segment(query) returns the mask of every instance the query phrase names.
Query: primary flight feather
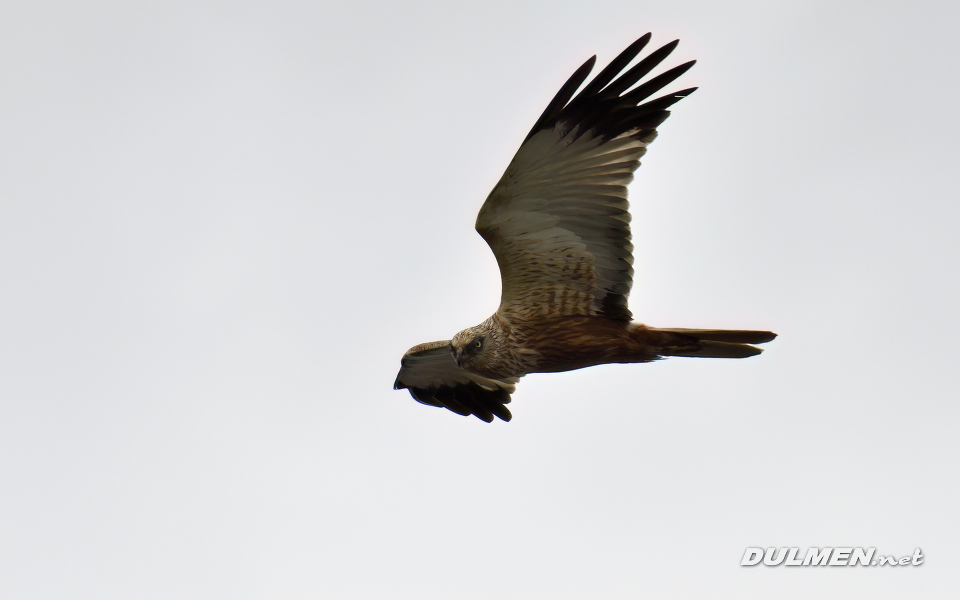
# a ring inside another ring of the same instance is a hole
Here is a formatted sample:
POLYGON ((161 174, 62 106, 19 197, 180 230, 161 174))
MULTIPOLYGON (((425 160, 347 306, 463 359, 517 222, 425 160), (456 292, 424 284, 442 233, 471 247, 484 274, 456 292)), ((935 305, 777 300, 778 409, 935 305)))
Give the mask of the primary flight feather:
POLYGON ((651 39, 649 33, 635 41, 575 95, 592 70, 596 57, 589 58, 566 82, 537 121, 479 212, 476 228, 495 254, 501 273, 502 291, 500 308, 485 322, 457 333, 452 340, 418 344, 404 354, 394 389, 406 389, 420 402, 491 422, 494 417, 507 421, 512 417, 506 406, 519 378, 529 373, 566 371, 600 364, 646 362, 667 356, 743 358, 762 352, 752 345, 771 341, 777 335, 769 331, 655 328, 634 322, 626 301, 632 284, 633 261, 626 188, 660 125, 669 117, 668 107, 695 91, 694 87, 647 100, 694 65, 692 60, 636 85, 669 55, 679 42, 668 43, 625 70, 651 39))

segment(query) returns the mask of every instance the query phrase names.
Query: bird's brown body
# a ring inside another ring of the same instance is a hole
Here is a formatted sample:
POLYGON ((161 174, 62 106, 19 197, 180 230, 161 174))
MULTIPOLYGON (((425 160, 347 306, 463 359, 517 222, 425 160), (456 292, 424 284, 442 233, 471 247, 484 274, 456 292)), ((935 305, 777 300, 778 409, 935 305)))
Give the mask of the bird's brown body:
POLYGON ((487 321, 502 329, 507 348, 522 349, 511 353, 507 360, 491 365, 479 359, 468 364, 471 371, 493 379, 519 377, 531 373, 563 372, 601 364, 643 362, 654 360, 660 356, 658 339, 665 336, 651 331, 642 325, 594 316, 575 316, 544 319, 533 322, 527 321, 514 325, 497 314, 487 321))
POLYGON ((457 334, 451 342, 453 355, 460 366, 488 378, 501 380, 520 377, 532 373, 564 372, 602 364, 649 362, 667 356, 691 356, 740 358, 759 354, 760 350, 747 345, 768 342, 776 336, 770 332, 747 330, 708 330, 651 328, 641 323, 617 320, 596 316, 578 316, 558 317, 513 323, 499 314, 495 314, 480 325, 457 334), (480 351, 471 353, 469 347, 479 334, 485 345, 480 351))
POLYGON ((691 67, 693 60, 636 85, 678 45, 674 40, 625 70, 651 38, 649 33, 632 44, 577 93, 592 68, 595 57, 586 62, 559 91, 538 120, 480 210, 475 227, 495 254, 501 274, 502 292, 499 310, 482 324, 459 331, 451 340, 417 345, 404 355, 395 388, 407 388, 417 401, 491 421, 495 416, 508 421, 511 415, 505 406, 517 380, 528 373, 562 372, 601 364, 647 362, 666 356, 744 358, 761 352, 751 345, 771 341, 776 335, 768 331, 653 328, 633 322, 627 301, 634 274, 627 187, 649 144, 657 137, 657 127, 670 116, 667 108, 695 90, 691 88, 646 100, 691 67))
POLYGON ((558 372, 611 363, 632 363, 652 361, 660 357, 661 339, 667 336, 650 330, 642 324, 618 321, 594 316, 555 319, 542 323, 529 338, 528 347, 535 349, 542 358, 541 365, 534 372, 558 372))

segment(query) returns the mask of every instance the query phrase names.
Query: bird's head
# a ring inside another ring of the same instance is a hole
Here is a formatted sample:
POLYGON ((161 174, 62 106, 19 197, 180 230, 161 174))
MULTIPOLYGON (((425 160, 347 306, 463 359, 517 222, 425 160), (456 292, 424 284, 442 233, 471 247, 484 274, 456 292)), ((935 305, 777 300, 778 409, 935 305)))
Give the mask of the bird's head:
POLYGON ((501 325, 495 318, 491 318, 476 326, 462 330, 453 337, 450 344, 451 352, 460 367, 477 374, 497 379, 517 375, 518 368, 510 363, 509 359, 511 355, 501 325))
POLYGON ((451 341, 451 350, 455 359, 460 367, 469 370, 473 370, 469 367, 484 353, 486 340, 483 332, 479 331, 479 327, 472 327, 459 332, 455 335, 451 341))

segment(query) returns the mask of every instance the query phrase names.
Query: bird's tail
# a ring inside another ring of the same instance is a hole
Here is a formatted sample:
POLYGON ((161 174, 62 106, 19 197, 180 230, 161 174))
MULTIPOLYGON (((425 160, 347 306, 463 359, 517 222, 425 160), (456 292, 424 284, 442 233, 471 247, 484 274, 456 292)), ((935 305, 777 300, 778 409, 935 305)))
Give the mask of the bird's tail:
POLYGON ((777 334, 767 331, 741 330, 722 330, 671 328, 651 328, 647 330, 659 334, 660 355, 666 356, 704 357, 713 358, 743 358, 760 354, 763 350, 752 345, 768 342, 776 338, 777 334))

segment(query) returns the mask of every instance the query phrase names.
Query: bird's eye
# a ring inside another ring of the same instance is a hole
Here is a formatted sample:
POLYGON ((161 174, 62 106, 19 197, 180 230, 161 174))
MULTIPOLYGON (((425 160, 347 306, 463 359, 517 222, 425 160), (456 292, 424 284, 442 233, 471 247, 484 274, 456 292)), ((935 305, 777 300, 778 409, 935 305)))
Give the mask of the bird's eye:
POLYGON ((477 348, 481 348, 482 346, 482 341, 478 339, 478 340, 475 341, 474 346, 477 348))

